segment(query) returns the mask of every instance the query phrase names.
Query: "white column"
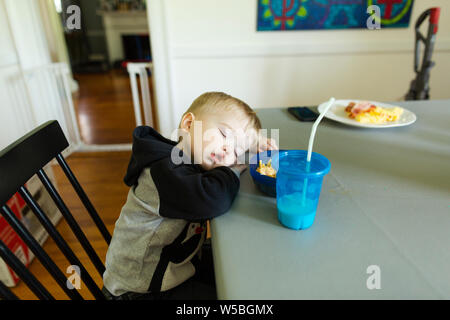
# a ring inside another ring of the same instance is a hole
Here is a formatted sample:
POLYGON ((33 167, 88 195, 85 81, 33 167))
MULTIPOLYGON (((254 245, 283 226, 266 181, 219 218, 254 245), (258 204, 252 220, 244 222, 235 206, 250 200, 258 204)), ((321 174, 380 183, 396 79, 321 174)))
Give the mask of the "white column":
POLYGON ((173 88, 172 81, 171 66, 170 64, 171 60, 169 48, 169 33, 167 29, 165 2, 164 0, 153 0, 147 2, 147 10, 150 30, 150 34, 152 53, 153 70, 152 79, 154 82, 156 104, 158 109, 157 113, 159 128, 162 135, 169 137, 171 133, 176 127, 177 121, 174 117, 172 90, 173 88))
POLYGON ((11 33, 10 22, 7 12, 4 0, 0 0, 0 97, 0 150, 2 149, 26 133, 33 128, 36 122, 34 116, 34 112, 31 106, 28 92, 24 82, 19 56, 15 44, 15 39, 11 33))

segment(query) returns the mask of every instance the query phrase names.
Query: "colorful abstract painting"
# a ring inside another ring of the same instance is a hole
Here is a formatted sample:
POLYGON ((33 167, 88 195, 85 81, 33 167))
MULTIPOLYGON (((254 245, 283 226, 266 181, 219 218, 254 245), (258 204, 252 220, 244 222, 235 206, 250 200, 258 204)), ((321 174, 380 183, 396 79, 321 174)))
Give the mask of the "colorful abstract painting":
POLYGON ((404 27, 408 27, 414 0, 258 0, 258 12, 257 31, 295 30, 322 29, 367 28, 367 21, 370 16, 367 12, 367 8, 374 5, 379 7, 379 20, 381 28, 404 27))

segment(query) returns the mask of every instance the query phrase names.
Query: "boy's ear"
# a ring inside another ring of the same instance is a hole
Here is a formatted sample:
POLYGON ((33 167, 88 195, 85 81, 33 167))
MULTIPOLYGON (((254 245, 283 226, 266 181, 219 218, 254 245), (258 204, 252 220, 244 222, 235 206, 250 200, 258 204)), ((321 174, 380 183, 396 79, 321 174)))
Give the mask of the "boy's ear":
POLYGON ((189 131, 194 122, 195 118, 194 114, 192 112, 188 112, 183 116, 180 124, 180 128, 185 130, 188 131, 189 131))

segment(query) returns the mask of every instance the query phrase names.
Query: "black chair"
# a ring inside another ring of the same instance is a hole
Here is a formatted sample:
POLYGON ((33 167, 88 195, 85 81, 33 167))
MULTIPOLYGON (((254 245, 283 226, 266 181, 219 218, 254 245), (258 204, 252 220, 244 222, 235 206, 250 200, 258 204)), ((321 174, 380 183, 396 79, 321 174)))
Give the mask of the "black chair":
MULTIPOLYGON (((80 261, 40 207, 24 185, 35 173, 37 175, 92 262, 98 272, 102 277, 105 267, 48 177, 43 168, 48 163, 55 158, 72 185, 108 245, 111 239, 110 234, 71 170, 61 154, 69 145, 60 126, 57 121, 48 121, 10 145, 0 152, 0 213, 31 250, 68 296, 74 300, 84 300, 76 289, 69 289, 66 276, 55 264, 28 230, 5 203, 17 192, 18 192, 70 263, 79 267, 80 271, 80 278, 96 299, 105 299, 104 295, 80 261)), ((25 283, 39 299, 50 300, 55 299, 42 284, 36 279, 16 256, 0 240, 0 256, 25 283)), ((0 299, 19 299, 15 294, 0 281, 0 299)))

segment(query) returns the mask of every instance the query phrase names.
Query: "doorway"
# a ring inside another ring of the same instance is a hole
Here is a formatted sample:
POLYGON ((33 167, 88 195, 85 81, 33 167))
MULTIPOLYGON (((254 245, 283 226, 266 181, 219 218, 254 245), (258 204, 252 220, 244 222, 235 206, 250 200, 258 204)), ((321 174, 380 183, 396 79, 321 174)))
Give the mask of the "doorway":
MULTIPOLYGON (((56 10, 59 16, 64 32, 64 36, 74 80, 78 83, 78 89, 73 94, 74 107, 82 142, 87 145, 98 145, 102 146, 130 144, 132 140, 132 133, 137 124, 133 106, 133 98, 130 83, 130 77, 127 71, 127 64, 137 62, 151 63, 151 52, 145 0, 54 0, 56 10), (65 23, 72 13, 68 8, 75 5, 81 9, 80 29, 69 29, 65 23)), ((157 128, 151 71, 147 72, 155 130, 157 128)))

